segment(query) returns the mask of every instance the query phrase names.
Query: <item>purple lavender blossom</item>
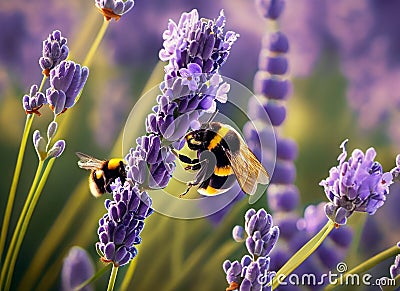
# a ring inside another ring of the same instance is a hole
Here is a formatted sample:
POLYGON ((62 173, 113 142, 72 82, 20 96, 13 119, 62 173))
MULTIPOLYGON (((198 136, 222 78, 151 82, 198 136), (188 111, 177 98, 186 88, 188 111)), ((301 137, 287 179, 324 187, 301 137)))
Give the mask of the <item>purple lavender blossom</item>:
POLYGON ((50 83, 51 87, 46 90, 46 96, 51 109, 53 110, 55 115, 61 114, 74 105, 77 97, 85 84, 89 73, 89 69, 78 64, 72 61, 63 61, 50 72, 50 83))
POLYGON ((199 19, 198 10, 194 9, 188 13, 183 13, 178 24, 171 20, 168 25, 168 29, 163 33, 164 42, 163 44, 164 48, 160 51, 159 56, 162 61, 170 61, 165 69, 168 77, 175 77, 179 75, 176 72, 181 68, 187 67, 189 63, 196 63, 200 65, 203 73, 214 73, 224 64, 228 57, 232 46, 237 39, 239 35, 231 31, 229 31, 223 34, 226 19, 222 10, 219 16, 215 21, 211 20, 199 19))
POLYGON ((61 36, 61 32, 59 30, 55 30, 49 35, 47 39, 43 41, 42 57, 39 59, 39 63, 44 75, 48 77, 50 75, 50 71, 62 61, 63 61, 67 58, 69 51, 67 44, 67 39, 61 36))
POLYGON ((242 258, 241 263, 237 261, 231 262, 228 260, 224 262, 223 267, 226 274, 226 278, 229 286, 226 290, 237 290, 240 284, 240 290, 246 291, 257 290, 267 291, 272 290, 272 286, 268 286, 276 272, 269 272, 270 258, 260 257, 255 261, 251 260, 250 256, 246 255, 242 258))
POLYGON ((283 0, 257 0, 256 3, 258 9, 262 16, 269 19, 274 20, 278 19, 284 9, 285 5, 285 1, 283 0))
MULTIPOLYGON (((94 268, 93 263, 85 250, 79 247, 75 246, 70 249, 70 250, 67 256, 64 260, 61 275, 62 286, 62 290, 65 291, 73 290, 94 275, 94 268)), ((92 285, 88 285, 79 290, 88 291, 94 290, 93 289, 92 285)))
POLYGON ((325 192, 328 198, 331 202, 326 205, 325 210, 327 216, 336 223, 341 224, 345 224, 347 219, 354 211, 365 212, 371 215, 375 213, 377 209, 383 205, 389 190, 393 178, 390 172, 383 172, 382 167, 378 162, 374 161, 376 154, 374 148, 369 148, 365 154, 359 149, 355 149, 348 161, 345 161, 347 154, 345 147, 348 140, 346 140, 341 144, 342 152, 338 157, 339 165, 331 168, 329 177, 321 181, 320 185, 324 187, 325 192))
POLYGON ((123 0, 95 0, 95 3, 96 7, 100 10, 104 17, 106 21, 109 21, 114 18, 117 22, 119 20, 122 15, 126 13, 133 8, 134 4, 134 0, 121 1, 123 0))
POLYGON ((252 256, 256 258, 261 256, 263 257, 268 256, 270 252, 276 243, 278 239, 279 235, 279 229, 277 226, 273 226, 272 216, 263 209, 261 209, 257 212, 253 209, 249 209, 245 215, 245 230, 247 234, 246 245, 248 251, 252 256))
POLYGON ((47 104, 47 100, 44 94, 40 92, 38 92, 38 86, 36 85, 32 85, 30 89, 30 91, 29 95, 24 95, 22 100, 24 111, 25 109, 26 114, 37 114, 39 117, 41 114, 38 110, 45 104, 47 104))
MULTIPOLYGON (((241 261, 232 261, 227 260, 223 263, 223 267, 229 287, 225 290, 236 290, 240 288, 240 290, 271 290, 271 286, 268 286, 276 272, 269 271, 270 260, 269 253, 275 245, 279 236, 279 228, 273 225, 272 217, 263 209, 258 210, 257 212, 253 209, 249 209, 245 215, 245 225, 244 230, 247 235, 246 244, 247 249, 250 254, 242 257, 241 261)), ((235 226, 233 232, 235 241, 243 241, 244 236, 243 227, 239 226, 235 226)))
POLYGON ((175 168, 175 162, 174 164, 175 157, 166 147, 162 147, 160 137, 152 134, 150 135, 141 137, 137 139, 137 145, 136 149, 131 148, 127 156, 128 167, 127 178, 138 183, 143 187, 153 189, 158 189, 166 187, 175 168))
POLYGON ((127 180, 123 185, 118 178, 111 186, 113 196, 113 200, 107 199, 105 202, 105 206, 108 212, 99 220, 99 226, 98 230, 99 240, 96 244, 96 250, 104 262, 111 262, 116 266, 122 266, 129 263, 137 254, 137 250, 134 245, 141 244, 141 239, 140 234, 144 226, 144 219, 152 214, 151 203, 151 199, 146 192, 141 192, 136 185, 132 186, 127 180))
POLYGON ((175 158, 168 147, 171 145, 179 148, 182 139, 193 122, 198 120, 204 112, 216 112, 216 102, 226 102, 230 87, 218 73, 219 68, 225 63, 229 54, 231 47, 239 35, 231 31, 224 33, 225 17, 222 11, 216 20, 210 20, 200 19, 196 9, 188 13, 183 13, 178 24, 171 20, 168 25, 168 29, 163 34, 164 41, 163 46, 159 54, 161 60, 169 63, 164 67, 165 73, 164 81, 160 86, 161 93, 157 98, 158 105, 153 107, 153 112, 146 118, 146 130, 148 135, 137 139, 137 145, 135 149, 132 148, 125 158, 128 162, 127 171, 127 176, 143 187, 152 189, 165 188, 175 168, 174 162, 175 158))

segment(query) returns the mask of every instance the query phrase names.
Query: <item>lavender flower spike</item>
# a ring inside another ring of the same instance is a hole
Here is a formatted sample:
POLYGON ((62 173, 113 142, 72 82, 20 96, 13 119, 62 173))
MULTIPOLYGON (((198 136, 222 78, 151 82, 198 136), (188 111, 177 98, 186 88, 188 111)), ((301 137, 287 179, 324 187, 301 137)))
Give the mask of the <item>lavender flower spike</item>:
POLYGON ((61 114, 62 113, 69 108, 70 108, 75 104, 76 98, 82 89, 85 84, 88 77, 89 71, 88 67, 82 67, 78 64, 72 61, 62 61, 59 65, 50 72, 50 83, 51 87, 46 90, 46 96, 51 109, 53 110, 55 115, 61 114))
POLYGON ((22 99, 23 107, 27 115, 28 114, 37 114, 39 117, 41 114, 39 110, 44 104, 48 104, 44 94, 40 92, 38 92, 38 86, 36 85, 32 85, 30 89, 30 91, 29 95, 24 95, 22 99))
POLYGON ((393 175, 389 172, 384 173, 380 164, 374 160, 376 153, 374 148, 369 148, 365 154, 359 149, 355 149, 352 153, 351 157, 346 162, 347 153, 345 146, 348 140, 346 140, 341 144, 342 152, 338 157, 339 165, 330 169, 328 177, 319 184, 324 187, 325 193, 330 201, 325 207, 325 213, 331 220, 338 224, 345 224, 347 219, 354 211, 363 212, 373 215, 379 207, 383 205, 389 191, 389 187, 392 183, 393 175))
POLYGON ((118 178, 111 186, 113 196, 113 200, 106 199, 105 206, 108 211, 100 220, 98 230, 99 240, 96 244, 96 249, 102 260, 107 263, 111 262, 116 266, 122 266, 129 263, 137 254, 137 250, 134 245, 141 244, 141 239, 140 234, 144 226, 144 219, 152 213, 151 204, 151 199, 146 192, 140 192, 137 186, 132 186, 127 180, 123 185, 118 178))
POLYGON ((103 15, 106 21, 109 21, 114 18, 117 22, 119 20, 122 15, 126 13, 131 9, 132 9, 134 5, 134 1, 132 0, 123 1, 119 0, 95 0, 95 4, 96 6, 100 11, 103 15))
POLYGON ((279 229, 277 226, 273 226, 272 216, 263 209, 258 210, 256 213, 254 209, 249 209, 245 215, 245 230, 248 236, 246 240, 246 245, 248 252, 256 258, 261 256, 263 257, 268 256, 270 252, 275 245, 278 239, 279 235, 279 229))
POLYGON ((181 141, 191 125, 195 125, 201 115, 205 112, 215 112, 217 101, 223 103, 227 101, 227 96, 230 86, 224 81, 218 72, 229 56, 230 50, 238 35, 232 31, 224 32, 225 18, 222 10, 216 20, 200 19, 196 9, 182 15, 178 23, 170 20, 167 30, 163 33, 164 43, 159 55, 162 61, 169 61, 164 68, 165 73, 164 80, 160 86, 160 93, 157 97, 157 105, 153 107, 152 113, 147 116, 146 123, 147 135, 137 139, 136 148, 131 148, 128 154, 125 158, 128 163, 127 168, 127 177, 135 182, 143 189, 158 189, 166 187, 175 168, 175 157, 168 146, 172 146, 178 149, 182 146, 181 141))
MULTIPOLYGON (((253 209, 249 209, 245 215, 245 225, 244 229, 247 235, 246 246, 250 255, 243 256, 240 262, 236 261, 232 262, 227 260, 223 263, 223 267, 229 287, 225 290, 241 290, 245 291, 258 290, 266 290, 270 291, 272 287, 269 284, 276 273, 269 271, 270 261, 269 253, 276 243, 279 236, 279 228, 273 225, 272 217, 263 209, 258 210, 257 212, 253 209)), ((243 241, 243 228, 240 226, 235 226, 233 232, 234 239, 237 241, 243 241)))
POLYGON ((50 71, 62 61, 66 59, 68 55, 69 51, 67 44, 67 39, 61 36, 61 32, 59 30, 55 30, 49 35, 47 39, 43 41, 42 57, 39 60, 39 64, 43 71, 43 75, 48 76, 50 75, 50 71))

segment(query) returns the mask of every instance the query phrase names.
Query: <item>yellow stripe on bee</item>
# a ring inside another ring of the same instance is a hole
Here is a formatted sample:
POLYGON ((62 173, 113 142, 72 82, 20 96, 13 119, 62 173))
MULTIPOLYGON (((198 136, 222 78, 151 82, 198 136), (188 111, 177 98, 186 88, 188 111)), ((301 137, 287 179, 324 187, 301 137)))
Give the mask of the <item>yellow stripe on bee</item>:
POLYGON ((232 174, 234 174, 232 167, 229 165, 222 167, 215 167, 214 174, 218 176, 228 176, 232 174))
POLYGON ((208 150, 211 150, 215 148, 221 141, 230 130, 230 128, 222 126, 216 133, 215 137, 210 141, 208 148, 208 150))
POLYGON ((98 180, 102 178, 104 174, 103 170, 95 170, 94 172, 94 176, 96 180, 98 180))
POLYGON ((119 158, 113 158, 109 160, 108 165, 108 169, 111 170, 117 169, 120 165, 121 160, 124 164, 124 160, 119 158))
POLYGON ((200 194, 208 196, 213 195, 219 194, 221 191, 220 189, 216 189, 213 187, 209 185, 205 188, 199 188, 198 191, 200 194))

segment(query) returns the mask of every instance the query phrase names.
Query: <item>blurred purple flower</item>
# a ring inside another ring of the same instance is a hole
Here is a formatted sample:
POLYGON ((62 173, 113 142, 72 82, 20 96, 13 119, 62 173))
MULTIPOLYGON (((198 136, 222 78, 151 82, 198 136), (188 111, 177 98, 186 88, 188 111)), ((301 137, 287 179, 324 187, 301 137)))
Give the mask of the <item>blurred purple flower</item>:
POLYGON ((259 11, 261 13, 263 17, 274 20, 278 19, 284 9, 285 5, 285 1, 283 0, 256 0, 256 4, 259 11))
MULTIPOLYGON (((71 291, 90 278, 94 275, 94 268, 93 263, 86 251, 79 247, 75 246, 70 249, 68 254, 64 260, 61 274, 62 288, 63 291, 71 291)), ((93 290, 92 285, 88 284, 83 288, 78 290, 89 291, 93 290)))
POLYGON ((345 147, 348 140, 346 140, 341 144, 342 152, 338 158, 339 162, 338 166, 332 167, 329 173, 329 177, 321 181, 320 185, 324 187, 325 192, 328 198, 331 202, 326 205, 325 210, 326 214, 330 219, 339 224, 345 224, 347 219, 354 211, 365 212, 371 215, 375 213, 377 209, 383 205, 389 191, 389 187, 392 183, 392 175, 388 172, 384 173, 380 164, 374 160, 376 153, 373 148, 369 148, 365 154, 359 149, 355 149, 348 161, 345 161, 347 154, 345 147))
POLYGON ((55 23, 57 27, 63 27, 63 34, 68 35, 82 25, 82 18, 80 13, 76 13, 76 9, 80 9, 74 3, 61 1, 50 1, 38 0, 34 2, 28 2, 19 0, 3 2, 0 5, 0 25, 2 28, 2 33, 0 37, 0 62, 10 77, 13 85, 19 86, 24 88, 38 82, 39 73, 37 60, 41 57, 41 51, 42 41, 46 38, 48 33, 43 33, 54 29, 55 23), (51 11, 51 13, 44 13, 44 11, 51 11))
POLYGON ((285 212, 289 212, 295 210, 299 204, 300 195, 299 191, 296 186, 292 184, 287 185, 271 184, 268 189, 268 204, 270 209, 274 212, 278 212, 282 211, 285 212))
POLYGON ((89 69, 78 64, 72 61, 63 61, 50 72, 50 83, 51 87, 46 90, 46 96, 49 104, 55 115, 62 113, 69 108, 70 108, 75 104, 76 98, 85 85, 89 73, 89 69))
POLYGON ((111 21, 109 20, 114 19, 118 21, 122 15, 126 13, 133 8, 134 4, 134 0, 121 1, 123 0, 95 0, 95 4, 96 6, 100 11, 103 15, 106 21, 111 21))
POLYGON ((47 100, 45 96, 42 92, 38 92, 38 86, 36 85, 32 85, 30 89, 30 91, 29 95, 24 95, 22 99, 23 107, 27 115, 28 114, 37 114, 39 117, 41 114, 38 110, 45 104, 47 104, 47 100))
POLYGON ((144 227, 144 219, 152 214, 151 203, 151 199, 146 192, 141 192, 136 185, 132 186, 130 182, 120 183, 122 182, 118 179, 111 185, 113 200, 107 199, 105 202, 105 206, 108 212, 99 220, 99 226, 98 230, 99 240, 96 244, 96 249, 102 260, 107 263, 111 262, 116 266, 122 266, 129 263, 137 254, 137 250, 134 245, 141 244, 141 239, 140 234, 144 227))
POLYGON ((324 50, 338 54, 341 70, 347 81, 347 98, 352 109, 358 113, 359 126, 365 129, 376 128, 380 121, 388 122, 386 127, 388 137, 395 141, 399 141, 400 135, 398 130, 392 130, 398 122, 397 111, 392 109, 400 106, 399 84, 398 80, 400 76, 400 62, 398 56, 398 51, 400 47, 400 38, 395 28, 400 23, 396 13, 400 7, 398 1, 369 1, 357 0, 353 1, 339 0, 320 1, 314 0, 300 0, 286 3, 285 12, 282 16, 280 24, 282 29, 286 32, 291 42, 292 52, 289 59, 292 69, 292 74, 296 76, 307 76, 311 73, 324 50))
POLYGON ((44 75, 48 77, 50 75, 50 71, 62 61, 63 61, 67 58, 69 51, 67 44, 67 39, 61 36, 61 32, 59 30, 55 30, 49 35, 47 39, 43 41, 42 57, 39 59, 39 63, 44 75))

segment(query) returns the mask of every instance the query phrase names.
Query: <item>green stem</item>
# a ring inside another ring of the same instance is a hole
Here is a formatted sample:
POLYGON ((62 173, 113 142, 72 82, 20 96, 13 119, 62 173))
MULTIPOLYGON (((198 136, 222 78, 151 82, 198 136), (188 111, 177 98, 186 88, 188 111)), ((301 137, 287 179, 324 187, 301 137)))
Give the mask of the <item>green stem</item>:
MULTIPOLYGON (((104 20, 102 25, 94 41, 91 46, 87 55, 83 63, 83 66, 90 66, 92 62, 94 56, 101 42, 101 41, 104 37, 106 31, 109 24, 109 21, 104 20)), ((75 101, 76 104, 80 98, 83 91, 84 90, 81 90, 78 95, 75 101)))
POLYGON ((118 270, 118 267, 114 265, 113 266, 110 276, 108 285, 107 290, 108 291, 112 291, 114 289, 114 285, 115 283, 118 270))
POLYGON ((19 151, 15 168, 12 182, 9 194, 8 199, 7 205, 5 210, 3 222, 1 230, 0 245, 0 262, 3 253, 7 235, 9 225, 16 192, 22 166, 24 155, 26 147, 27 141, 34 117, 34 114, 28 114, 26 120, 22 137, 19 151))
MULTIPOLYGON (((15 198, 16 191, 19 180, 21 170, 28 137, 29 137, 29 133, 32 125, 35 114, 27 114, 26 120, 22 137, 16 165, 11 186, 8 200, 4 215, 3 224, 2 224, 0 240, 0 262, 2 257, 4 249, 6 239, 12 210, 15 198)), ((46 76, 43 76, 40 86, 38 90, 40 93, 42 90, 44 85, 47 78, 46 76)))
POLYGON ((32 200, 28 207, 28 209, 22 223, 21 229, 17 236, 14 250, 7 253, 6 262, 4 266, 2 272, 1 276, 3 281, 3 271, 8 270, 7 278, 6 279, 5 286, 4 290, 10 290, 11 281, 13 274, 15 265, 18 255, 21 246, 29 224, 31 218, 39 198, 46 182, 55 160, 55 158, 51 158, 46 166, 37 188, 33 195, 32 200), (11 257, 7 259, 8 255, 11 257), (9 265, 7 262, 9 260, 9 265))
MULTIPOLYGON (((129 284, 131 281, 137 265, 137 259, 135 259, 130 262, 130 263, 127 271, 125 275, 121 284, 120 289, 122 291, 128 290, 129 284)), ((137 247, 140 246, 139 244, 137 247)))
POLYGON ((396 244, 390 248, 383 251, 374 256, 350 270, 343 274, 343 279, 339 280, 336 280, 336 282, 331 284, 327 286, 324 290, 331 290, 336 287, 339 283, 340 281, 345 282, 346 278, 351 275, 356 274, 360 274, 365 272, 385 260, 391 257, 393 257, 400 253, 400 249, 396 244))
POLYGON ((47 80, 47 76, 44 75, 41 82, 40 86, 38 90, 38 92, 41 92, 42 91, 46 80, 47 80))
POLYGON ((91 46, 87 55, 83 63, 83 66, 90 66, 93 58, 104 36, 106 31, 109 24, 109 21, 104 20, 102 25, 94 41, 91 46))
POLYGON ((176 290, 176 286, 180 283, 179 282, 190 274, 190 272, 194 272, 196 266, 201 263, 204 258, 207 258, 209 253, 214 249, 217 242, 228 233, 226 231, 225 225, 229 225, 233 224, 233 221, 237 218, 239 213, 243 212, 243 206, 248 204, 243 204, 247 201, 243 201, 242 203, 237 203, 230 213, 228 217, 225 218, 224 224, 220 226, 217 230, 215 230, 212 236, 204 239, 202 243, 194 250, 191 253, 189 257, 185 260, 184 265, 185 266, 177 276, 171 278, 171 280, 164 287, 163 285, 163 290, 169 291, 170 290, 176 290))
POLYGON ((276 289, 285 278, 290 274, 303 262, 317 249, 319 245, 321 245, 324 240, 335 226, 334 222, 329 219, 324 227, 309 241, 288 260, 277 273, 275 277, 273 278, 272 283, 272 290, 276 289))

